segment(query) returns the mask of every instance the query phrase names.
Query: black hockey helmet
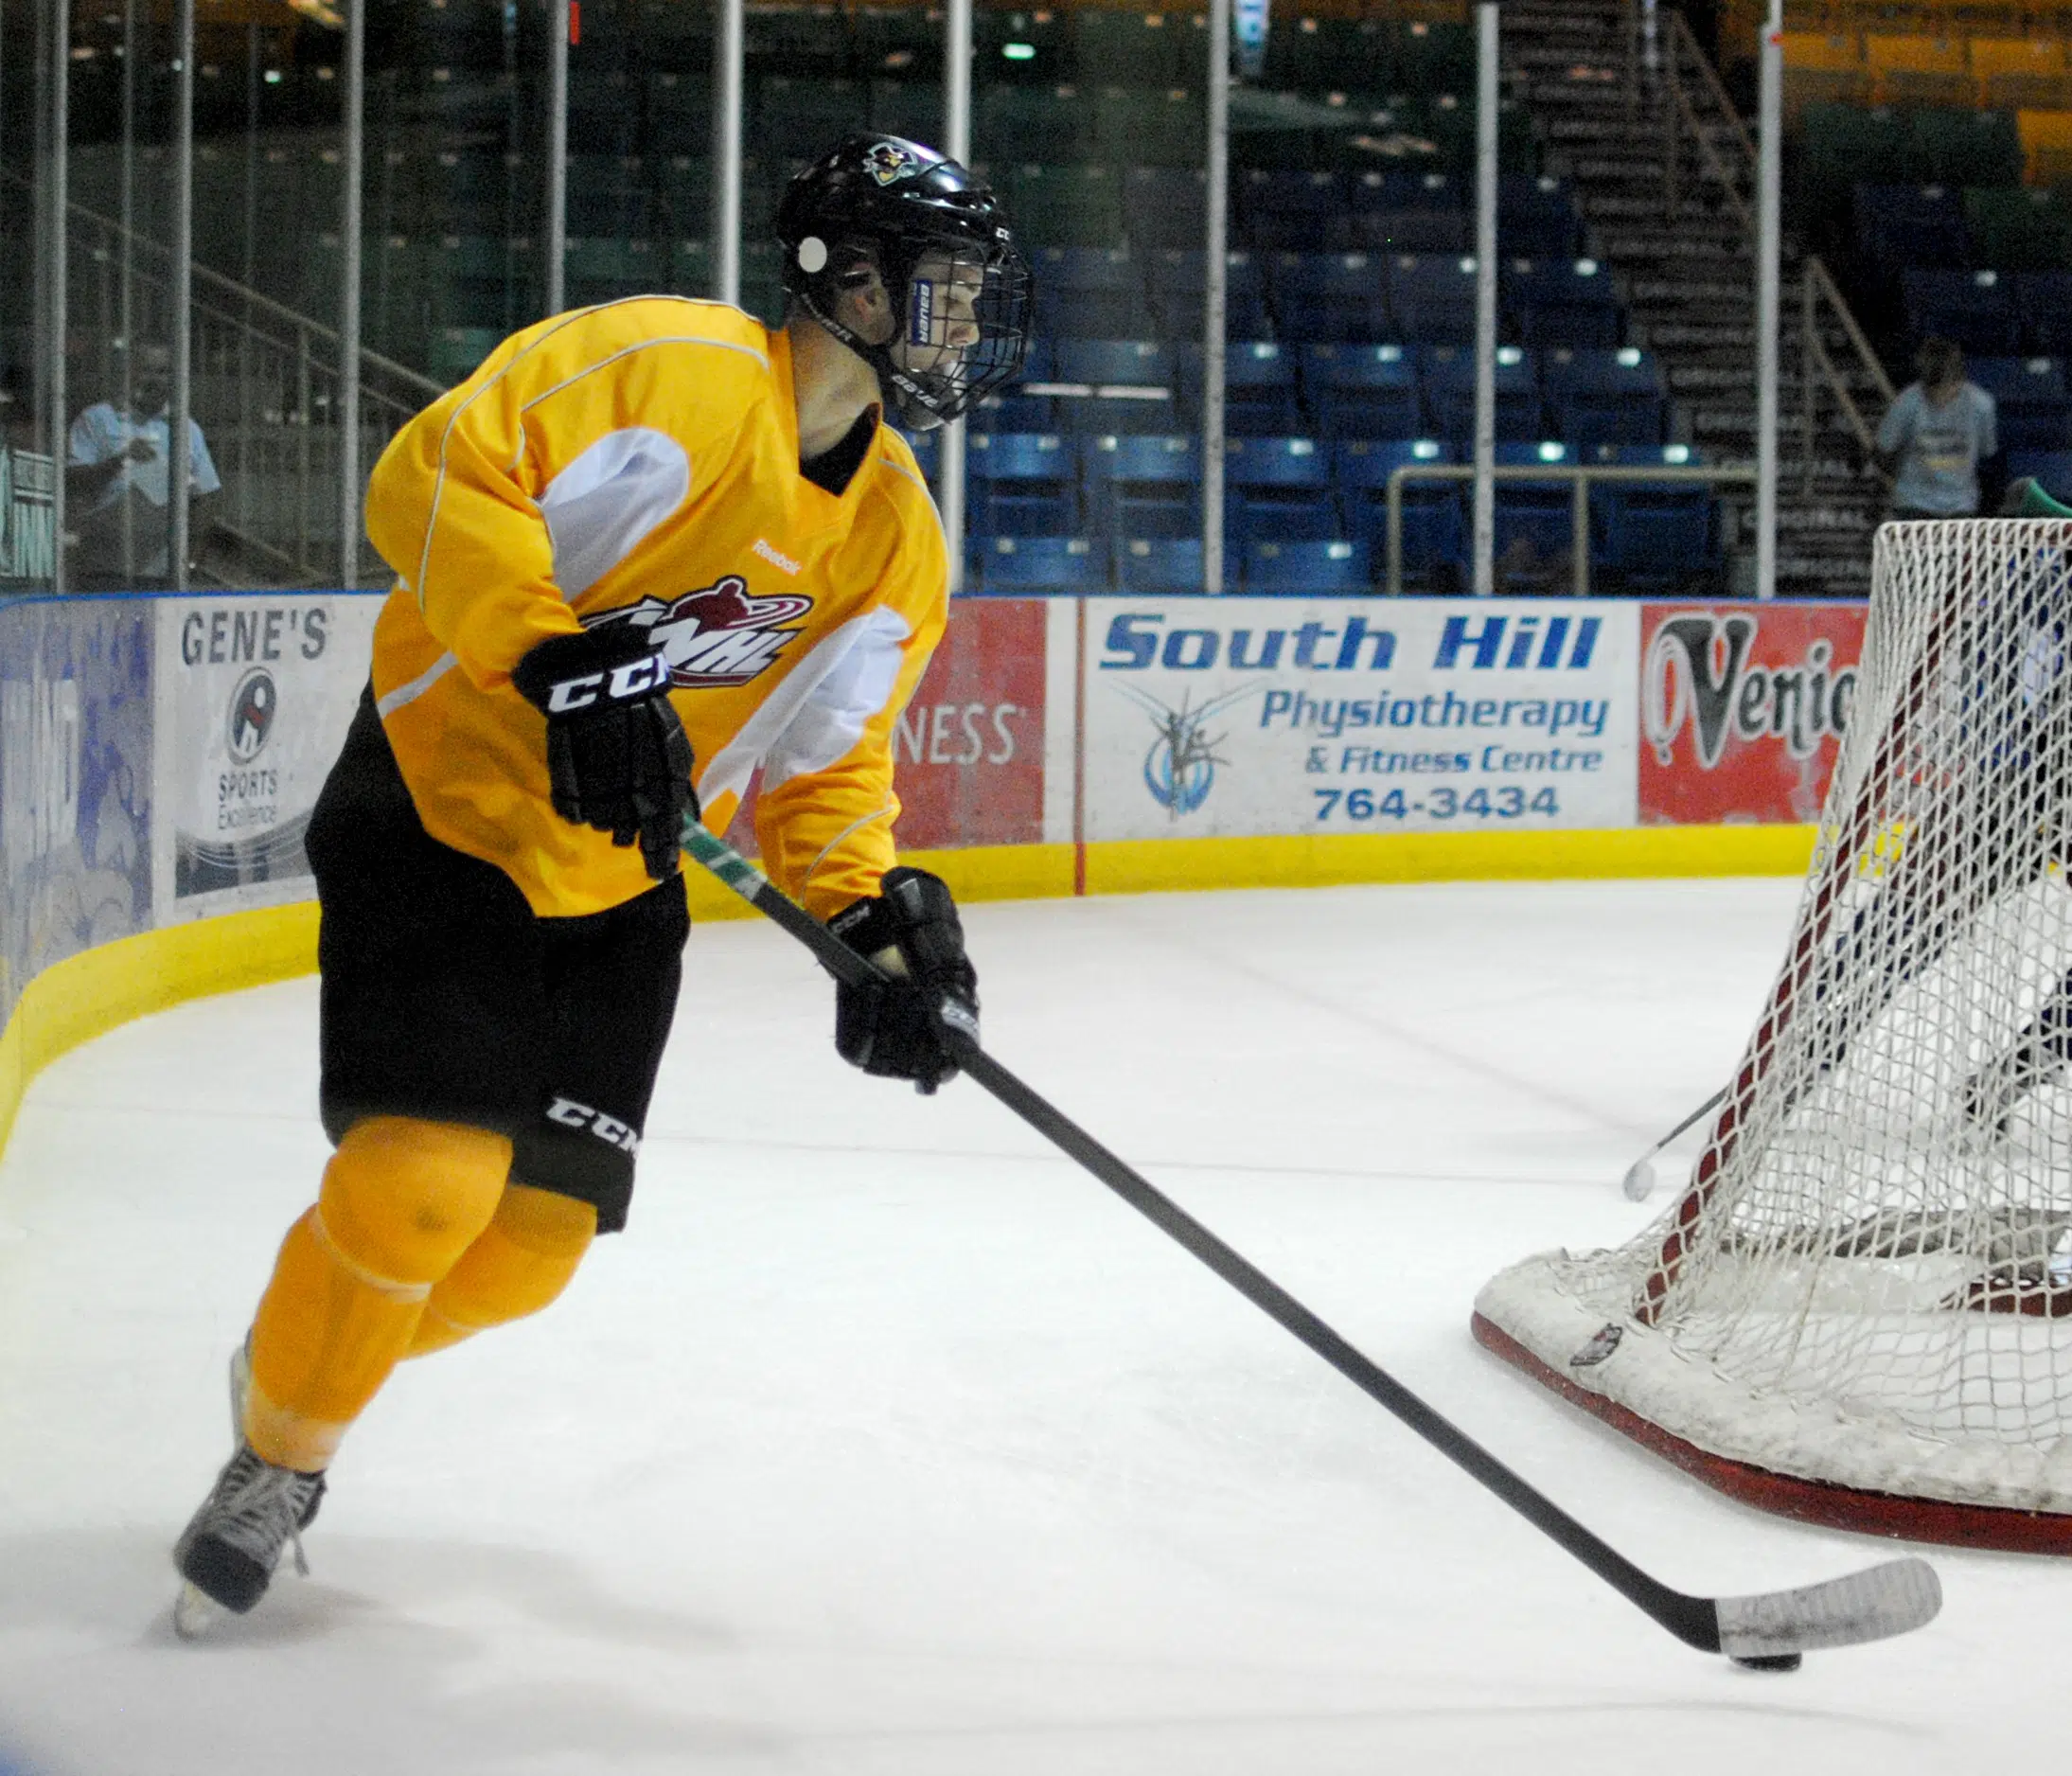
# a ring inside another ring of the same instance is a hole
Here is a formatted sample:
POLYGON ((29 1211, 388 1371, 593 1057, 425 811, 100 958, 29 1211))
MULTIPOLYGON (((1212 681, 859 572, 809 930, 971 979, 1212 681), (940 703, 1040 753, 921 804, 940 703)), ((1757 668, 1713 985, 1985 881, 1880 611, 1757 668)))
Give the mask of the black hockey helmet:
POLYGON ((874 367, 890 407, 909 429, 929 429, 959 417, 1018 375, 1028 345, 1031 276, 999 201, 988 186, 954 161, 913 142, 879 133, 857 133, 791 178, 778 208, 774 229, 785 253, 783 285, 789 298, 874 367), (899 323, 888 343, 871 346, 836 318, 838 294, 877 272, 899 323))

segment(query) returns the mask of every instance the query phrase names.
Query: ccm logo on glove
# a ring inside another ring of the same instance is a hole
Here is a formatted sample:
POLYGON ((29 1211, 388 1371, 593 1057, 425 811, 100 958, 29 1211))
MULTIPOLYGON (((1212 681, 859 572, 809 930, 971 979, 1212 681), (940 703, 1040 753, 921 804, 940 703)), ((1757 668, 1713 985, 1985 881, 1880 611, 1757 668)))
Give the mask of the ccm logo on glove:
POLYGON ((659 650, 645 658, 618 667, 608 674, 593 673, 554 683, 548 692, 544 709, 550 714, 563 714, 589 707, 602 700, 611 702, 643 700, 668 686, 669 669, 665 657, 659 650))
POLYGON ((658 881, 677 874, 682 822, 697 815, 691 746, 668 697, 671 676, 666 659, 646 631, 620 623, 558 636, 539 644, 521 659, 512 674, 513 684, 546 719, 546 760, 551 804, 563 820, 610 833, 615 845, 638 845, 647 873, 658 881))

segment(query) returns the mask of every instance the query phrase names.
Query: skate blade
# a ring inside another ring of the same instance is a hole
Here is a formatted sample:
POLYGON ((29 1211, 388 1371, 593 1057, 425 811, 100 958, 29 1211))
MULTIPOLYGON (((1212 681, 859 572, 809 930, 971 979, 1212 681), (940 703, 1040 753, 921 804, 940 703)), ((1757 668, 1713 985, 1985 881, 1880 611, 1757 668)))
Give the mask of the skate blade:
POLYGON ((190 1642, 202 1640, 224 1612, 220 1605, 189 1581, 184 1584, 173 1607, 173 1625, 176 1635, 182 1640, 190 1642))

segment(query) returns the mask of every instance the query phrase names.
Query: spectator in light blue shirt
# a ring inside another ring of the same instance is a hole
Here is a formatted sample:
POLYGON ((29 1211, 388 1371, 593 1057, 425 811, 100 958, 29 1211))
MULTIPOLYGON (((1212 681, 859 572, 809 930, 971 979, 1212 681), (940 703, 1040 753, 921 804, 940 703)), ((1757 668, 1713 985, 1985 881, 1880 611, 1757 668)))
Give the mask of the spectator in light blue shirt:
MULTIPOLYGON (((66 469, 68 523, 79 538, 73 572, 81 586, 133 577, 164 578, 169 572, 168 509, 170 481, 170 357, 164 346, 147 346, 139 352, 129 405, 102 400, 79 414, 70 427, 66 469)), ((222 486, 198 423, 188 418, 188 485, 192 498, 214 494, 222 486)))
POLYGON ((1966 380, 1961 350, 1949 340, 1931 336, 1922 341, 1916 355, 1917 381, 1899 393, 1881 426, 1876 440, 1878 461, 1895 476, 1887 516, 1893 520, 1975 517, 1981 509, 1981 469, 1992 478, 2000 451, 1993 397, 1966 380))

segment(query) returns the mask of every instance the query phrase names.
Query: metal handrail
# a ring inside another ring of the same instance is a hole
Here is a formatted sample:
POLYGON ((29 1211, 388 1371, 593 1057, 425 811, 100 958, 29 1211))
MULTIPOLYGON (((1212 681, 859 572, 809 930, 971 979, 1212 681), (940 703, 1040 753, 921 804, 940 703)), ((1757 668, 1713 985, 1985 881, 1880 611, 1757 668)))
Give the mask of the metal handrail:
MULTIPOLYGON (((1711 466, 1533 464, 1496 466, 1491 472, 1496 482, 1571 482, 1571 592, 1578 597, 1590 595, 1588 488, 1596 483, 1754 483, 1756 468, 1743 464, 1711 466)), ((1391 471, 1386 485, 1386 593, 1400 596, 1403 590, 1403 487, 1409 479, 1469 482, 1477 472, 1471 465, 1401 464, 1391 471)))
POLYGON ((1875 456, 1876 433, 1866 418, 1833 361, 1820 327, 1820 304, 1824 301, 1839 320, 1888 408, 1897 392, 1820 258, 1808 254, 1803 259, 1801 292, 1801 338, 1803 357, 1802 489, 1812 492, 1816 445, 1816 402, 1814 372, 1817 368, 1867 457, 1875 456))
POLYGON ((1663 169, 1666 210, 1673 221, 1681 211, 1681 152, 1677 123, 1682 117, 1706 167, 1728 203, 1744 231, 1753 239, 1756 229, 1755 211, 1730 168, 1719 153, 1691 97, 1687 93, 1681 70, 1687 59, 1706 75, 1716 108, 1733 123, 1751 169, 1757 156, 1753 141, 1680 11, 1671 10, 1665 59, 1666 78, 1663 114, 1666 136, 1663 169))
MULTIPOLYGON (((1857 360, 1888 403, 1895 394, 1890 379, 1834 280, 1818 256, 1800 254, 1802 351, 1802 487, 1811 490, 1817 430, 1816 371, 1867 453, 1874 448, 1874 434, 1858 406, 1821 333, 1822 305, 1840 324, 1857 360)), ((1665 9, 1668 34, 1665 59, 1669 99, 1664 108, 1670 140, 1664 167, 1669 211, 1674 218, 1677 207, 1677 115, 1687 117, 1702 156, 1754 246, 1757 218, 1731 168, 1721 162, 1708 132, 1699 126, 1695 106, 1684 90, 1682 69, 1686 63, 1698 71, 1720 115, 1728 120, 1741 147, 1744 171, 1753 178, 1759 159, 1755 141, 1680 9, 1665 9)))

